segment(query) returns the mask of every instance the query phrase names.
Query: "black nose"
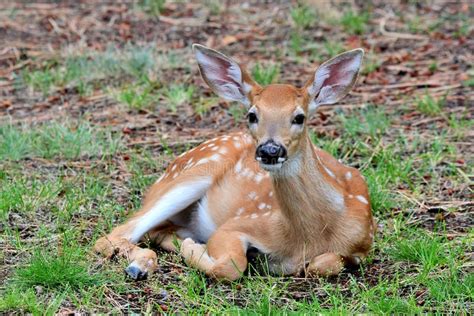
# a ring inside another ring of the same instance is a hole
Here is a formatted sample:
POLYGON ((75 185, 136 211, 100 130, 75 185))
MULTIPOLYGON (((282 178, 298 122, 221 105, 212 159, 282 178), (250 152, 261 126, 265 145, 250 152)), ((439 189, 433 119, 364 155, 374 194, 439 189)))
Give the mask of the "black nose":
POLYGON ((268 164, 276 164, 285 160, 287 156, 287 152, 284 146, 278 144, 270 140, 265 143, 258 146, 256 152, 256 156, 257 160, 263 163, 268 164))

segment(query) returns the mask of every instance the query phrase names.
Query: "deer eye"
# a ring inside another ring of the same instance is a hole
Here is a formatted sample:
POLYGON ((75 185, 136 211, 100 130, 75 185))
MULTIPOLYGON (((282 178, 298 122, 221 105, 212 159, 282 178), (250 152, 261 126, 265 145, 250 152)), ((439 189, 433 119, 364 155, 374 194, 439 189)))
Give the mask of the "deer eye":
POLYGON ((299 114, 295 116, 292 121, 292 124, 296 124, 299 125, 303 124, 305 119, 305 115, 303 114, 299 114))
POLYGON ((255 113, 251 112, 247 114, 248 122, 251 124, 257 123, 258 121, 258 119, 255 113))

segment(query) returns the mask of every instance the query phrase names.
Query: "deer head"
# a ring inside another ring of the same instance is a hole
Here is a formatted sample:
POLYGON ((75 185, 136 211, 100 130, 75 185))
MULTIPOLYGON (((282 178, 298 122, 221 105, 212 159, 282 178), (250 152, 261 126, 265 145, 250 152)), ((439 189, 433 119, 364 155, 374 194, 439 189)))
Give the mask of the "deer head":
POLYGON ((263 169, 272 172, 280 170, 285 163, 298 157, 303 147, 307 137, 306 119, 312 115, 319 106, 334 104, 344 97, 351 89, 355 82, 360 68, 363 56, 363 49, 356 49, 340 54, 322 64, 304 86, 300 88, 285 84, 273 84, 263 87, 257 84, 238 63, 221 53, 194 43, 193 48, 199 67, 203 79, 217 95, 227 100, 239 102, 248 109, 247 115, 249 130, 256 143, 256 151, 255 156, 263 169))

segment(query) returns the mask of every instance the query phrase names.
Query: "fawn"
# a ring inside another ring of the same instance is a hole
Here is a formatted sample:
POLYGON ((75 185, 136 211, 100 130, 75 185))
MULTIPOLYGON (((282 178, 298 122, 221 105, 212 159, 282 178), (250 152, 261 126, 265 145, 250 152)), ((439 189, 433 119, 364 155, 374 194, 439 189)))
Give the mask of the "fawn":
POLYGON ((211 277, 232 280, 239 278, 248 265, 247 253, 251 249, 267 255, 270 272, 288 275, 300 273, 325 276, 338 274, 345 265, 357 265, 367 254, 372 244, 376 226, 372 217, 367 185, 358 170, 342 164, 329 154, 313 145, 308 135, 307 120, 320 105, 334 104, 346 95, 355 83, 363 56, 363 49, 356 49, 343 53, 324 63, 316 70, 312 78, 301 88, 284 84, 272 84, 265 87, 258 85, 238 63, 217 51, 194 43, 193 48, 202 78, 223 99, 239 102, 248 109, 249 133, 237 132, 209 140, 177 157, 146 194, 142 208, 130 219, 96 242, 95 250, 107 258, 116 254, 127 257, 130 263, 125 272, 133 279, 142 279, 157 268, 157 255, 153 250, 140 248, 136 244, 146 235, 166 250, 180 252, 187 263, 203 271, 211 277))

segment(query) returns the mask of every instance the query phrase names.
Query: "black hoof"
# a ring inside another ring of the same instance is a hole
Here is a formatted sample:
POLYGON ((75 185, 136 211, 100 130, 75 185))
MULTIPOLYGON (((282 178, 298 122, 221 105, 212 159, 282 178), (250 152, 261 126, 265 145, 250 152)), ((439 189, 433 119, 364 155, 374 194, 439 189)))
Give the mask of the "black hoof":
POLYGON ((125 270, 125 272, 131 279, 136 280, 143 280, 147 278, 148 274, 149 273, 141 271, 138 267, 134 266, 128 266, 125 270))

